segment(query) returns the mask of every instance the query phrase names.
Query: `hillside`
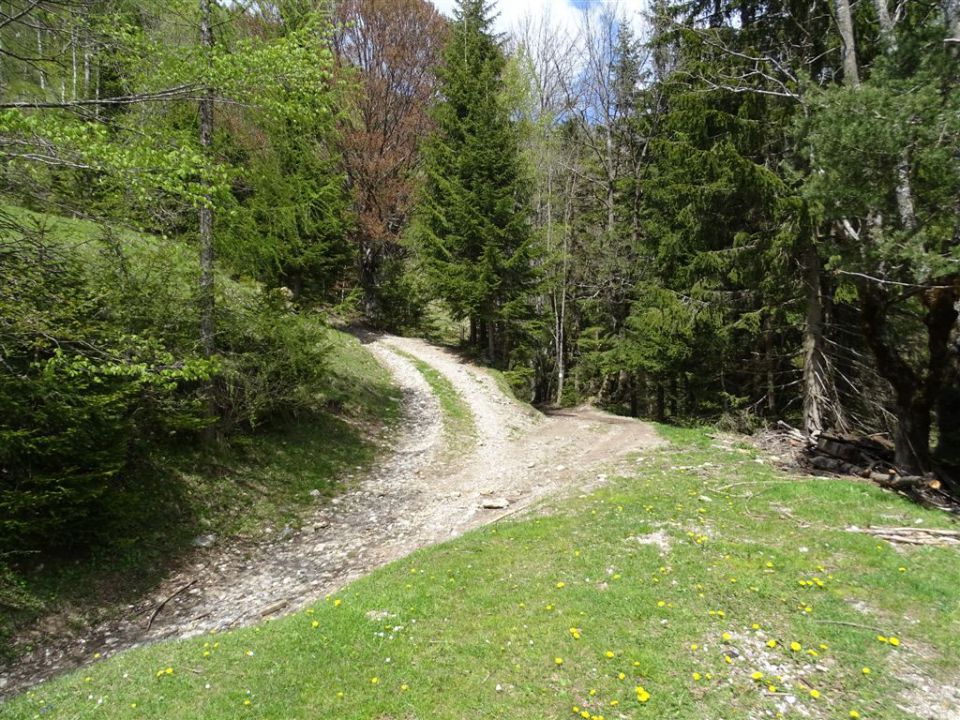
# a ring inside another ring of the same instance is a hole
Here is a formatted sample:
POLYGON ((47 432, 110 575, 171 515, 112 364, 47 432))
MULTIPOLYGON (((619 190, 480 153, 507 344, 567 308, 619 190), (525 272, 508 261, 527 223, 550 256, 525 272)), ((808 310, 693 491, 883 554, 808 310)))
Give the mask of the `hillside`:
MULTIPOLYGON (((430 464, 444 441, 422 443, 412 455, 400 445, 406 489, 385 487, 376 472, 327 519, 336 532, 363 515, 364 497, 386 498, 410 530, 422 523, 417 514, 405 515, 404 492, 448 514, 435 535, 427 525, 407 543, 391 523, 372 519, 363 532, 385 534, 372 542, 351 541, 362 563, 379 564, 365 549, 395 546, 399 556, 416 545, 484 523, 461 538, 414 552, 284 617, 120 653, 89 654, 84 669, 37 687, 3 706, 5 717, 346 717, 476 718, 493 716, 638 718, 662 717, 946 718, 960 711, 955 691, 960 611, 955 544, 911 545, 878 540, 867 529, 880 526, 953 527, 944 514, 923 510, 866 482, 830 477, 795 477, 776 469, 774 460, 741 439, 700 430, 659 429, 670 444, 635 448, 624 457, 622 441, 592 454, 615 428, 598 416, 572 419, 586 446, 565 456, 548 449, 549 439, 563 437, 564 418, 534 418, 494 391, 483 375, 421 344, 394 339, 377 351, 379 355, 402 348, 448 379, 475 416, 478 445, 451 466, 482 480, 460 488, 430 464), (525 512, 483 511, 484 489, 513 498, 521 508, 539 496, 550 476, 563 497, 542 498, 525 512), (486 427, 476 420, 488 407, 516 420, 486 427), (510 466, 513 458, 530 457, 533 470, 510 466), (486 388, 464 395, 462 372, 469 383, 486 388), (574 489, 595 484, 589 494, 574 489)), ((302 565, 336 566, 338 551, 324 541, 303 551, 328 557, 304 557, 302 565)), ((388 360, 397 375, 410 377, 403 354, 388 360)))

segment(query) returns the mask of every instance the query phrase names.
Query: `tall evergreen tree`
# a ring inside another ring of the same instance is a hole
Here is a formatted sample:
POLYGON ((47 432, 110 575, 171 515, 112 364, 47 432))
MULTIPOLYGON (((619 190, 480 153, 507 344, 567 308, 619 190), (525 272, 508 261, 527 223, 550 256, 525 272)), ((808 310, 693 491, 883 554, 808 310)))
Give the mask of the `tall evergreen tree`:
POLYGON ((470 319, 472 345, 485 349, 492 362, 505 365, 519 329, 518 321, 525 317, 528 294, 536 279, 528 214, 528 197, 518 135, 504 91, 505 55, 492 28, 491 4, 486 0, 461 0, 438 73, 440 97, 434 111, 436 129, 424 148, 425 182, 419 199, 413 236, 426 274, 436 295, 447 303, 456 319, 470 319))

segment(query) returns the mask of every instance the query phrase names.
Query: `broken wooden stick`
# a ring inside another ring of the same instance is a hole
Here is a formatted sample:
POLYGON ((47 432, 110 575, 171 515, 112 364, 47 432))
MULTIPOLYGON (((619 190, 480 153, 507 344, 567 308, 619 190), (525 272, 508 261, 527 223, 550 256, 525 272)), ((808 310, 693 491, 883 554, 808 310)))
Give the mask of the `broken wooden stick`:
POLYGON ((150 616, 146 626, 145 631, 149 631, 155 619, 159 613, 168 602, 192 586, 197 582, 197 578, 195 578, 180 588, 157 604, 150 616))

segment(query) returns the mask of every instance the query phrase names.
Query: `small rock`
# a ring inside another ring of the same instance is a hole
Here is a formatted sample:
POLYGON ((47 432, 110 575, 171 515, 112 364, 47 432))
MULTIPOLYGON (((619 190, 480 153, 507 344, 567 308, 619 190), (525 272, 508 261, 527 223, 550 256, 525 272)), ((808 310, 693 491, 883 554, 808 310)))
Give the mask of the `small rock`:
POLYGON ((194 547, 206 548, 211 547, 217 541, 217 535, 212 533, 197 536, 193 542, 194 547))
POLYGON ((483 501, 481 505, 482 509, 503 509, 508 507, 510 503, 506 498, 492 498, 483 501))

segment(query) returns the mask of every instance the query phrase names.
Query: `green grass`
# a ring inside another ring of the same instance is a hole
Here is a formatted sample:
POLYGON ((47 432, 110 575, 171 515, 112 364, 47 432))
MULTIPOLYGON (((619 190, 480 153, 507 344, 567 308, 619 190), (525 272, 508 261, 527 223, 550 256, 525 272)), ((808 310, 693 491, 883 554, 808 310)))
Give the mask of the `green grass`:
POLYGON ((790 693, 812 718, 847 718, 853 709, 866 719, 904 720, 897 695, 905 686, 897 674, 911 664, 950 687, 960 655, 959 565, 955 549, 892 546, 843 529, 852 524, 949 526, 949 519, 860 482, 787 477, 762 463, 748 446, 716 447, 703 430, 669 430, 674 445, 646 456, 632 476, 618 479, 599 492, 558 504, 550 516, 496 524, 391 564, 297 615, 240 631, 148 647, 97 662, 0 707, 4 718, 89 718, 575 718, 574 707, 592 717, 669 719, 774 717, 790 693), (877 641, 877 634, 900 639, 899 647, 877 641), (662 537, 669 550, 642 541, 662 537), (650 694, 647 703, 638 702, 638 686, 650 694))

